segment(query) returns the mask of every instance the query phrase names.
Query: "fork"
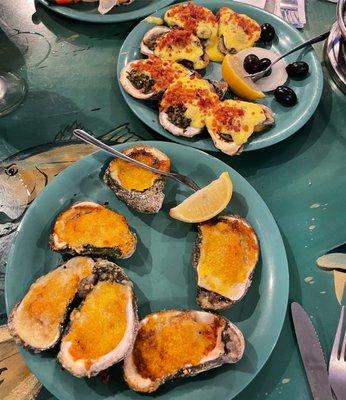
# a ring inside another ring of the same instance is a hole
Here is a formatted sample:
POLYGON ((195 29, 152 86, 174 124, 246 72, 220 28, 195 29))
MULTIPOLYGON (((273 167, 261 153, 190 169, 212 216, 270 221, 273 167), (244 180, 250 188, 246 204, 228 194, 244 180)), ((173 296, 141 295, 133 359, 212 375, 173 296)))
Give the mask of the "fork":
POLYGON ((329 381, 335 395, 338 400, 346 399, 346 359, 345 361, 346 353, 346 333, 343 334, 343 338, 341 347, 340 349, 341 337, 344 323, 345 307, 344 305, 341 310, 340 317, 335 337, 330 359, 329 366, 329 381))
POLYGON ((280 2, 280 10, 284 20, 290 24, 294 26, 299 28, 303 27, 303 25, 299 18, 298 8, 298 4, 297 0, 286 0, 280 2))
POLYGON ((200 188, 192 179, 184 175, 180 174, 176 172, 169 172, 163 171, 147 165, 128 156, 123 153, 116 150, 97 139, 93 136, 81 129, 76 129, 72 132, 76 137, 86 142, 95 146, 102 150, 111 154, 117 158, 127 161, 149 171, 165 176, 174 180, 188 187, 195 192, 199 190, 200 188))

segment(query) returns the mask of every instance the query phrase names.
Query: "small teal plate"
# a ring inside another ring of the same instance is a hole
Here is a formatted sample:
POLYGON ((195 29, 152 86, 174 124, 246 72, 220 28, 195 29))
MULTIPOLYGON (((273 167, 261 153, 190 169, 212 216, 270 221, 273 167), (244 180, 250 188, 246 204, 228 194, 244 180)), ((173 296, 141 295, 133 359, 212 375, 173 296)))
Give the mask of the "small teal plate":
MULTIPOLYGON (((287 64, 296 61, 297 59, 306 61, 310 68, 310 74, 305 80, 299 80, 289 79, 286 84, 293 88, 297 95, 299 102, 294 107, 288 108, 280 105, 271 93, 262 102, 270 107, 274 111, 276 122, 274 127, 262 133, 254 134, 245 148, 245 152, 267 147, 283 140, 298 131, 308 120, 313 114, 319 102, 322 93, 323 83, 322 71, 318 60, 313 50, 310 48, 304 51, 295 53, 285 59, 287 64)), ((272 49, 281 54, 302 43, 304 39, 300 33, 278 17, 263 10, 244 4, 219 0, 195 1, 217 13, 221 6, 229 6, 237 12, 246 14, 261 24, 266 22, 271 24, 276 30, 279 40, 273 40, 272 49)), ((191 139, 174 136, 163 128, 159 123, 157 107, 153 107, 152 102, 140 101, 127 94, 121 86, 121 91, 128 105, 140 120, 161 135, 173 141, 207 151, 218 151, 213 145, 212 140, 205 134, 191 139)), ((132 60, 142 58, 138 47, 144 35, 153 25, 143 20, 131 31, 124 42, 119 54, 117 69, 118 78, 123 67, 132 60)), ((211 62, 205 70, 204 76, 213 79, 221 79, 220 64, 211 62)), ((155 12, 154 16, 162 17, 169 7, 155 12)))
MULTIPOLYGON (((195 226, 171 219, 167 213, 170 208, 190 193, 172 181, 167 181, 166 194, 163 210, 155 215, 146 215, 135 212, 119 201, 101 179, 103 169, 110 159, 105 153, 97 153, 83 159, 65 170, 55 178, 29 208, 21 224, 9 258, 7 267, 5 293, 8 313, 24 295, 32 282, 55 267, 62 258, 48 248, 48 236, 56 215, 76 201, 89 200, 105 203, 125 215, 131 227, 138 234, 138 245, 135 253, 129 260, 119 260, 119 265, 123 266, 134 283, 139 306, 140 318, 148 313, 163 309, 198 309, 195 299, 196 291, 195 275, 191 262, 193 243, 196 236, 195 226)), ((247 218, 257 232, 261 246, 261 258, 254 275, 253 283, 244 299, 223 314, 238 325, 246 337, 246 349, 243 359, 237 364, 224 366, 189 379, 180 379, 164 385, 152 397, 164 400, 168 399, 191 400, 230 399, 246 387, 264 365, 275 345, 282 327, 287 307, 289 278, 285 249, 277 226, 269 210, 262 199, 246 180, 226 164, 207 154, 192 148, 167 142, 146 142, 164 151, 171 158, 173 169, 190 176, 202 186, 219 176, 224 171, 230 172, 234 186, 234 193, 228 210, 247 218)), ((64 371, 50 352, 35 354, 22 350, 23 355, 29 367, 42 383, 60 400, 87 400, 108 399, 121 400, 148 399, 148 396, 133 392, 124 383, 119 365, 111 369, 111 379, 108 385, 102 384, 100 378, 78 379, 64 371)), ((114 147, 119 150, 126 148, 128 143, 114 147)))
POLYGON ((98 3, 80 3, 69 5, 55 5, 50 3, 46 0, 37 0, 42 4, 51 10, 59 14, 69 18, 85 22, 98 23, 110 23, 123 22, 142 18, 174 2, 174 0, 136 0, 129 5, 118 6, 113 8, 109 13, 102 15, 97 11, 98 3))

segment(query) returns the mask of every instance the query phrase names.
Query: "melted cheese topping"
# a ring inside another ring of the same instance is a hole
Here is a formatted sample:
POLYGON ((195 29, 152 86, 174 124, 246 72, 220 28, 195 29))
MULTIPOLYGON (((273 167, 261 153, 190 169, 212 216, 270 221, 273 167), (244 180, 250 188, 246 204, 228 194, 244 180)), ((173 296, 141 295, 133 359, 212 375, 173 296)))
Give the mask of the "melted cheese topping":
POLYGON ((219 49, 219 37, 217 33, 217 28, 216 31, 212 33, 211 37, 208 41, 206 47, 206 52, 210 60, 216 62, 222 62, 225 56, 219 49))
POLYGON ((172 61, 182 61, 186 60, 192 62, 195 69, 203 69, 209 62, 202 59, 204 54, 204 50, 197 36, 195 36, 192 32, 181 29, 174 29, 159 37, 156 42, 156 46, 154 50, 154 55, 161 58, 172 61))
MULTIPOLYGON (((113 159, 109 166, 111 175, 118 180, 122 187, 128 190, 132 190, 143 191, 150 188, 160 176, 157 174, 120 159, 113 159)), ((145 164, 156 168, 168 172, 170 168, 170 164, 169 160, 160 160, 152 154, 143 149, 136 150, 133 150, 129 152, 123 152, 133 158, 145 164)))
POLYGON ((134 362, 138 371, 143 378, 148 378, 155 380, 174 373, 187 366, 192 366, 200 364, 203 358, 209 354, 216 346, 218 341, 218 336, 219 320, 215 318, 213 324, 197 321, 193 314, 188 312, 180 312, 172 314, 172 312, 162 312, 147 317, 147 322, 141 325, 138 332, 134 346, 133 352, 134 362))
POLYGON ((199 286, 224 296, 228 298, 232 298, 233 293, 237 293, 237 284, 245 284, 248 278, 249 274, 255 266, 258 256, 258 244, 252 228, 237 220, 224 220, 220 219, 216 222, 207 222, 200 225, 200 229, 202 236, 202 240, 200 246, 200 256, 198 266, 198 284, 199 286))
POLYGON ((166 22, 169 26, 176 26, 187 30, 191 30, 194 34, 203 39, 207 39, 211 37, 213 32, 217 30, 217 19, 215 15, 208 9, 197 4, 191 3, 185 3, 176 5, 168 10, 165 15, 164 18, 166 22))
POLYGON ((151 56, 147 59, 141 60, 131 63, 131 69, 144 73, 150 76, 155 82, 153 87, 156 91, 160 91, 166 89, 168 85, 178 78, 186 75, 191 74, 189 70, 183 66, 177 63, 166 60, 161 59, 157 57, 151 56))
POLYGON ((80 281, 87 276, 91 275, 94 263, 90 258, 82 257, 75 257, 62 266, 54 270, 37 280, 31 287, 19 306, 15 314, 14 325, 16 331, 22 340, 33 347, 43 348, 50 345, 56 340, 60 333, 60 324, 64 321, 68 306, 76 294, 80 281))
POLYGON ((127 318, 126 309, 130 296, 130 289, 124 285, 114 282, 103 281, 98 283, 86 298, 80 309, 71 315, 72 324, 67 335, 63 339, 64 342, 72 342, 69 351, 74 360, 83 359, 89 370, 93 360, 105 355, 114 350, 123 338, 127 327, 127 318))
POLYGON ((122 254, 127 254, 133 247, 134 238, 130 230, 125 217, 119 213, 108 209, 100 205, 95 206, 89 205, 77 205, 67 210, 60 215, 55 223, 53 233, 58 236, 59 241, 67 243, 69 247, 77 249, 82 246, 89 244, 97 248, 113 248, 118 247, 122 254))
POLYGON ((257 22, 246 15, 237 13, 226 7, 221 7, 218 13, 219 23, 219 28, 218 33, 219 37, 223 37, 224 43, 228 51, 237 52, 246 48, 252 47, 257 40, 259 39, 261 31, 260 26, 257 22))
POLYGON ((215 134, 230 135, 233 141, 238 145, 245 143, 257 127, 265 122, 266 118, 263 108, 258 104, 240 101, 227 100, 222 102, 217 103, 212 112, 208 116, 206 123, 209 130, 215 134))
POLYGON ((213 90, 208 82, 196 76, 191 76, 179 79, 169 86, 162 99, 160 106, 161 110, 166 111, 170 106, 174 106, 186 108, 185 115, 186 117, 191 119, 191 126, 198 128, 204 127, 206 122, 206 118, 208 114, 219 101, 217 94, 213 90))
POLYGON ((145 17, 145 21, 152 24, 159 25, 163 25, 164 22, 162 18, 150 16, 146 18, 145 17))

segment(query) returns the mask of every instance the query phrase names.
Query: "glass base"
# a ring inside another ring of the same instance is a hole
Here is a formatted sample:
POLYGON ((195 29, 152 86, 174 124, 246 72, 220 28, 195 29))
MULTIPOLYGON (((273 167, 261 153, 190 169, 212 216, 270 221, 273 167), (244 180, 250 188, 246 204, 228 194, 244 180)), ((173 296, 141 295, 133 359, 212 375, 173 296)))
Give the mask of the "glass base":
POLYGON ((0 72, 0 117, 1 117, 11 112, 17 108, 22 102, 26 94, 27 90, 26 84, 24 80, 16 74, 11 72, 0 72))

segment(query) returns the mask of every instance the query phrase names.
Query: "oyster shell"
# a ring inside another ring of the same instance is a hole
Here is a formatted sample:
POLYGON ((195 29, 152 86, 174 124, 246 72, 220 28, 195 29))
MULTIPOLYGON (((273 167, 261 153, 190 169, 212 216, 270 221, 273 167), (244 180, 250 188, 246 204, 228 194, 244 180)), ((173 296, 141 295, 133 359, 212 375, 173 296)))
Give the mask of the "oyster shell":
POLYGON ((64 368, 77 377, 88 377, 95 376, 101 371, 122 360, 133 344, 136 333, 138 321, 136 301, 134 295, 132 283, 122 269, 117 265, 106 260, 97 260, 94 269, 94 283, 87 279, 85 283, 87 287, 85 292, 86 296, 81 305, 71 313, 69 326, 62 339, 58 359, 64 368))
POLYGON ((94 262, 91 258, 85 257, 74 257, 47 274, 42 276, 33 283, 24 298, 15 306, 10 315, 8 321, 8 327, 11 334, 17 343, 34 351, 39 352, 54 347, 61 337, 62 330, 66 317, 70 305, 76 296, 79 283, 86 277, 92 274, 94 262))
POLYGON ((179 78, 175 81, 167 88, 161 100, 160 105, 159 121, 164 128, 175 136, 182 136, 190 138, 195 136, 202 132, 205 126, 207 115, 215 104, 219 103, 219 98, 212 84, 209 81, 202 79, 198 74, 179 78))
POLYGON ((154 55, 157 57, 174 62, 180 62, 188 68, 197 70, 206 68, 209 63, 209 58, 200 40, 191 30, 177 29, 170 29, 162 26, 150 29, 144 36, 141 45, 141 53, 147 55, 154 55))
MULTIPOLYGON (((166 179, 163 175, 159 175, 141 168, 119 159, 114 159, 109 164, 104 176, 104 181, 112 190, 118 198, 137 211, 144 213, 156 213, 161 209, 164 198, 164 191, 166 179)), ((137 160, 166 172, 170 171, 170 160, 167 155, 155 148, 147 145, 135 145, 123 151, 123 153, 137 160)))
POLYGON ((140 46, 140 52, 144 55, 153 55, 157 39, 161 36, 165 34, 170 31, 170 28, 163 26, 156 26, 147 31, 142 40, 140 46))
POLYGON ((198 225, 198 234, 196 239, 193 257, 193 265, 196 270, 198 287, 197 292, 197 302, 203 309, 212 310, 218 310, 227 308, 242 299, 246 293, 252 282, 252 278, 259 256, 259 243, 255 232, 248 222, 244 219, 235 215, 223 215, 211 220, 198 225))
POLYGON ((154 56, 151 56, 147 59, 143 59, 132 61, 125 66, 121 72, 120 77, 120 81, 125 91, 135 98, 144 100, 151 99, 159 99, 170 83, 181 76, 192 74, 189 70, 183 66, 177 63, 164 60, 154 56), (130 80, 134 78, 134 83, 130 80))
POLYGON ((232 53, 236 53, 242 50, 253 46, 256 41, 260 38, 261 30, 260 25, 253 19, 246 15, 235 13, 232 9, 225 7, 221 7, 217 14, 218 22, 219 20, 218 35, 220 37, 219 44, 219 49, 223 54, 232 53))
POLYGON ((229 155, 241 154, 244 145, 253 132, 259 132, 274 124, 274 115, 271 109, 261 104, 251 103, 242 101, 226 100, 217 105, 209 115, 206 121, 207 130, 211 137, 216 148, 229 155), (228 126, 229 122, 232 125, 228 126))
POLYGON ((97 203, 91 202, 80 202, 73 205, 68 209, 59 214, 55 221, 50 238, 50 246, 54 251, 76 255, 88 254, 113 257, 122 258, 128 258, 134 253, 137 242, 136 236, 129 228, 126 218, 119 213, 97 203))
POLYGON ((168 380, 178 377, 185 377, 192 376, 227 363, 234 363, 241 359, 245 345, 243 336, 240 330, 226 318, 211 313, 191 310, 168 310, 148 315, 139 324, 137 336, 132 350, 126 357, 124 361, 124 377, 131 389, 140 392, 152 392, 168 380))
POLYGON ((167 10, 164 16, 164 19, 168 26, 173 27, 177 27, 190 30, 201 39, 205 40, 217 34, 218 26, 217 18, 216 17, 211 10, 198 4, 188 2, 174 5, 167 10))

